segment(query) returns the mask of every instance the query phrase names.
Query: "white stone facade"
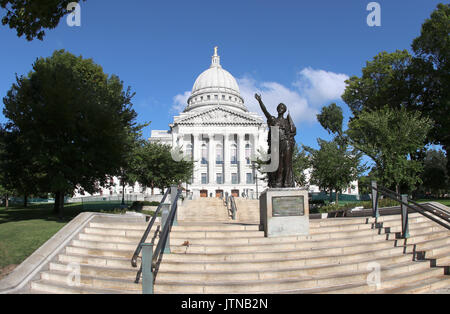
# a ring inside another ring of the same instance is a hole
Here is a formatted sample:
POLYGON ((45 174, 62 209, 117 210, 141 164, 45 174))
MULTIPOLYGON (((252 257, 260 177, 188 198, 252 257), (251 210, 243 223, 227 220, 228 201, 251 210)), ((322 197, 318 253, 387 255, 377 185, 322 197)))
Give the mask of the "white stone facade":
POLYGON ((195 162, 193 179, 187 183, 186 188, 195 198, 202 197, 219 196, 225 193, 237 195, 254 195, 261 193, 267 186, 252 162, 252 157, 257 155, 259 150, 267 151, 267 145, 268 127, 262 117, 255 113, 249 112, 245 105, 235 78, 228 72, 222 68, 216 47, 210 68, 201 74, 196 81, 184 112, 174 118, 169 131, 154 130, 149 140, 153 142, 159 142, 180 148, 187 157, 191 157, 195 162))

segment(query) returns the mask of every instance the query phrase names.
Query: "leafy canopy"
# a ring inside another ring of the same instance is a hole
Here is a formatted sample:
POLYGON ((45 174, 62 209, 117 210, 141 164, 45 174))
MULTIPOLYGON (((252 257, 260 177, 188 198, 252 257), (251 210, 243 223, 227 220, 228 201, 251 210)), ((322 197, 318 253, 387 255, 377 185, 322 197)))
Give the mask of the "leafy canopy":
POLYGON ((8 25, 11 29, 16 29, 18 38, 24 36, 30 41, 36 38, 42 41, 45 34, 44 29, 52 29, 57 26, 61 18, 70 12, 67 9, 68 4, 72 2, 81 2, 76 0, 21 0, 0 0, 0 7, 5 9, 6 13, 1 19, 2 25, 8 25))
POLYGON ((10 175, 10 180, 17 185, 17 180, 22 179, 33 182, 40 192, 72 192, 77 186, 81 186, 89 192, 94 192, 99 184, 106 184, 108 176, 120 175, 120 169, 126 166, 126 155, 133 148, 136 135, 141 128, 135 121, 137 114, 132 108, 130 89, 123 91, 123 84, 117 76, 108 76, 93 60, 75 56, 65 51, 55 51, 51 57, 37 59, 33 66, 33 70, 26 76, 17 77, 17 81, 8 92, 4 100, 5 107, 3 113, 8 120, 6 124, 6 132, 10 140, 7 144, 6 151, 11 154, 10 160, 15 170, 10 175), (20 171, 22 167, 30 172, 25 174, 20 171))

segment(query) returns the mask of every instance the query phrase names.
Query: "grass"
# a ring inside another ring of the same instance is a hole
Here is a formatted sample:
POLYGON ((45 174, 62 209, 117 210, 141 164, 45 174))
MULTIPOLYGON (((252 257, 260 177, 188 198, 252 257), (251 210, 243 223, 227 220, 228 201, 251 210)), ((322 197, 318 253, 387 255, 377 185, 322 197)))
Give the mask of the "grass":
POLYGON ((450 207, 450 199, 419 199, 421 200, 416 201, 420 203, 433 202, 437 202, 449 207, 450 207))
MULTIPOLYGON (((64 208, 64 219, 59 219, 57 215, 53 213, 53 204, 41 204, 39 205, 31 205, 27 208, 19 207, 9 207, 8 210, 0 207, 0 278, 5 275, 4 270, 2 275, 2 269, 12 270, 13 266, 21 263, 37 249, 41 246, 70 221, 83 211, 81 204, 66 204, 64 208)), ((114 210, 99 210, 89 210, 89 211, 114 213, 114 210)))

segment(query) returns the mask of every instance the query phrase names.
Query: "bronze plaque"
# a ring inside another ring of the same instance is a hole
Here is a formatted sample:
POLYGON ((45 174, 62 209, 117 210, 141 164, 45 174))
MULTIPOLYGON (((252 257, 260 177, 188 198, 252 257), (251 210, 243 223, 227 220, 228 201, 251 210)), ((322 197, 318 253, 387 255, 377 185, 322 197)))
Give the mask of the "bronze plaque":
POLYGON ((272 216, 275 217, 302 216, 305 214, 304 207, 304 196, 284 196, 280 197, 272 197, 272 216))

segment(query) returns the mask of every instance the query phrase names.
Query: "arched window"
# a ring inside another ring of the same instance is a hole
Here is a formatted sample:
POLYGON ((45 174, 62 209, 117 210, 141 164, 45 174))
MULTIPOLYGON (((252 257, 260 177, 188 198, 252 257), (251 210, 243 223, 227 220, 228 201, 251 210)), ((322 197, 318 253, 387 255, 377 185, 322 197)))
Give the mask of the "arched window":
POLYGON ((201 163, 204 164, 208 164, 208 148, 206 144, 203 144, 202 147, 201 152, 202 150, 202 156, 201 163))
POLYGON ((234 143, 231 147, 230 154, 231 152, 231 164, 237 164, 237 145, 235 144, 234 143))
POLYGON ((221 144, 217 144, 216 147, 216 164, 223 164, 223 159, 224 161, 223 154, 223 146, 221 144))

